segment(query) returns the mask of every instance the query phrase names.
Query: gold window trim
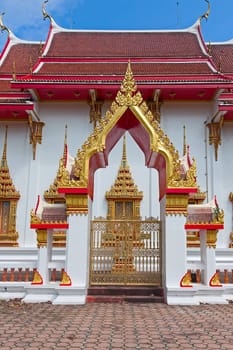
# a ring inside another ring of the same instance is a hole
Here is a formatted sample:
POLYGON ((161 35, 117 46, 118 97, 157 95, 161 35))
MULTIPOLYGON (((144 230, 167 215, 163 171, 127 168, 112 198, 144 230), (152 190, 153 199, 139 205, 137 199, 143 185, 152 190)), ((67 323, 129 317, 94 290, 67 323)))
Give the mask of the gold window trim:
POLYGON ((5 134, 5 138, 3 152, 0 167, 0 247, 14 247, 18 246, 18 234, 16 231, 16 217, 17 205, 20 195, 16 190, 11 177, 7 162, 7 134, 8 128, 6 125, 5 134))

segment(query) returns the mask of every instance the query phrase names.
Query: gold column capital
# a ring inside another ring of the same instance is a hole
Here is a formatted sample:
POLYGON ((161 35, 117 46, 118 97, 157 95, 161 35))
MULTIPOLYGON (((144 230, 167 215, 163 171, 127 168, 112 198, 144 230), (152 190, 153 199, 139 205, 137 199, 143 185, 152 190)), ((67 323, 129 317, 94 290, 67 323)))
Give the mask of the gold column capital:
POLYGON ((186 216, 187 214, 188 199, 189 199, 188 193, 172 193, 170 194, 166 194, 166 215, 182 215, 186 216))
POLYGON ((206 230, 206 245, 211 248, 216 248, 217 236, 218 230, 214 229, 210 229, 206 230))

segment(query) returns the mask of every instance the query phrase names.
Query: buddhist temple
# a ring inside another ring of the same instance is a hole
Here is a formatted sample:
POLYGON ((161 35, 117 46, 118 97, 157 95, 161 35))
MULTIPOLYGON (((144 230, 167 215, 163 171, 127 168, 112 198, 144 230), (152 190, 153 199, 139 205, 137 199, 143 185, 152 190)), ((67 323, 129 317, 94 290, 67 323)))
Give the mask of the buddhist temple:
POLYGON ((51 302, 55 304, 82 304, 102 300, 115 301, 131 299, 176 304, 196 305, 204 302, 227 303, 233 301, 233 225, 232 221, 233 189, 232 177, 233 169, 232 151, 233 143, 233 40, 217 43, 206 43, 202 33, 202 21, 209 13, 202 15, 188 28, 168 30, 132 31, 83 30, 62 28, 46 10, 45 1, 42 6, 42 17, 51 24, 45 42, 32 42, 17 38, 13 32, 0 21, 1 30, 7 33, 7 39, 0 55, 0 152, 2 156, 0 166, 0 299, 20 298, 24 302, 51 302))

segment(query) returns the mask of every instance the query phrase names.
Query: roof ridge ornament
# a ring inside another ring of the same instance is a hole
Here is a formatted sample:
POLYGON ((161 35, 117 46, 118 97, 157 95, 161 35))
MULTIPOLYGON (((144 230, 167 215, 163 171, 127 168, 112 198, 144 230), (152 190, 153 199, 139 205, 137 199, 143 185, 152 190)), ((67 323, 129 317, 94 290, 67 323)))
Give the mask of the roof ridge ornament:
POLYGON ((3 20, 4 19, 2 19, 5 14, 5 12, 2 12, 0 15, 0 28, 2 33, 5 29, 8 33, 10 33, 10 29, 4 25, 3 20))
POLYGON ((46 3, 48 3, 48 0, 45 0, 42 4, 42 9, 43 17, 44 21, 46 18, 50 18, 49 19, 52 23, 52 18, 47 12, 45 6, 46 3))
POLYGON ((211 10, 210 5, 210 0, 203 0, 208 3, 208 8, 206 12, 201 16, 199 18, 199 22, 201 22, 201 20, 205 18, 207 22, 210 12, 210 8, 211 10))
POLYGON ((121 106, 139 106, 142 102, 143 100, 141 95, 140 92, 137 92, 137 86, 135 82, 132 70, 130 61, 128 61, 128 63, 124 79, 118 92, 116 98, 116 102, 121 106))

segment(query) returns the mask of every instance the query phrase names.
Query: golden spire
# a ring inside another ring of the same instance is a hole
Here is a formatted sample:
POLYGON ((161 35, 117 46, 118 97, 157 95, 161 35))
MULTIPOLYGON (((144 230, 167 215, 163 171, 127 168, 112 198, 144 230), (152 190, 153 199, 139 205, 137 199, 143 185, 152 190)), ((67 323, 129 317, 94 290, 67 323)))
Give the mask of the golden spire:
POLYGON ((68 154, 67 149, 67 125, 65 125, 65 132, 64 143, 63 158, 63 164, 65 168, 67 164, 67 158, 68 154))
POLYGON ((14 198, 18 199, 20 197, 19 192, 16 191, 13 183, 11 178, 7 162, 7 136, 8 126, 6 126, 5 132, 5 136, 3 152, 1 161, 0 172, 0 180, 1 178, 0 185, 0 198, 8 198, 6 197, 14 198))
POLYGON ((199 18, 200 23, 201 21, 201 20, 205 18, 207 22, 207 18, 208 19, 210 12, 210 1, 208 0, 206 0, 204 1, 208 3, 208 8, 206 12, 201 16, 199 18))
POLYGON ((112 185, 110 191, 106 192, 106 199, 120 197, 129 198, 127 197, 133 198, 137 198, 142 199, 143 195, 142 191, 138 191, 137 185, 135 184, 133 179, 131 173, 127 160, 126 149, 126 138, 124 134, 123 143, 123 148, 121 164, 119 168, 117 177, 115 181, 114 185, 112 185))
POLYGON ((0 28, 2 33, 5 29, 9 34, 10 32, 9 28, 4 25, 2 18, 5 14, 5 12, 2 12, 0 15, 0 28))
POLYGON ((7 136, 8 126, 6 126, 5 131, 5 138, 3 151, 1 165, 3 166, 7 166, 7 155, 6 157, 7 153, 7 136))
POLYGON ((44 192, 44 199, 49 203, 60 202, 60 203, 65 201, 63 197, 58 193, 58 188, 60 185, 61 178, 64 170, 66 169, 68 156, 67 141, 67 125, 65 125, 65 132, 64 143, 63 154, 59 161, 59 166, 56 177, 53 182, 54 183, 50 185, 49 189, 44 192))
POLYGON ((186 148, 187 150, 186 143, 186 128, 187 127, 183 126, 184 131, 183 140, 183 156, 187 155, 186 154, 186 148))
POLYGON ((122 157, 122 161, 121 163, 124 168, 127 164, 126 148, 126 137, 124 134, 123 141, 123 148, 122 157))

